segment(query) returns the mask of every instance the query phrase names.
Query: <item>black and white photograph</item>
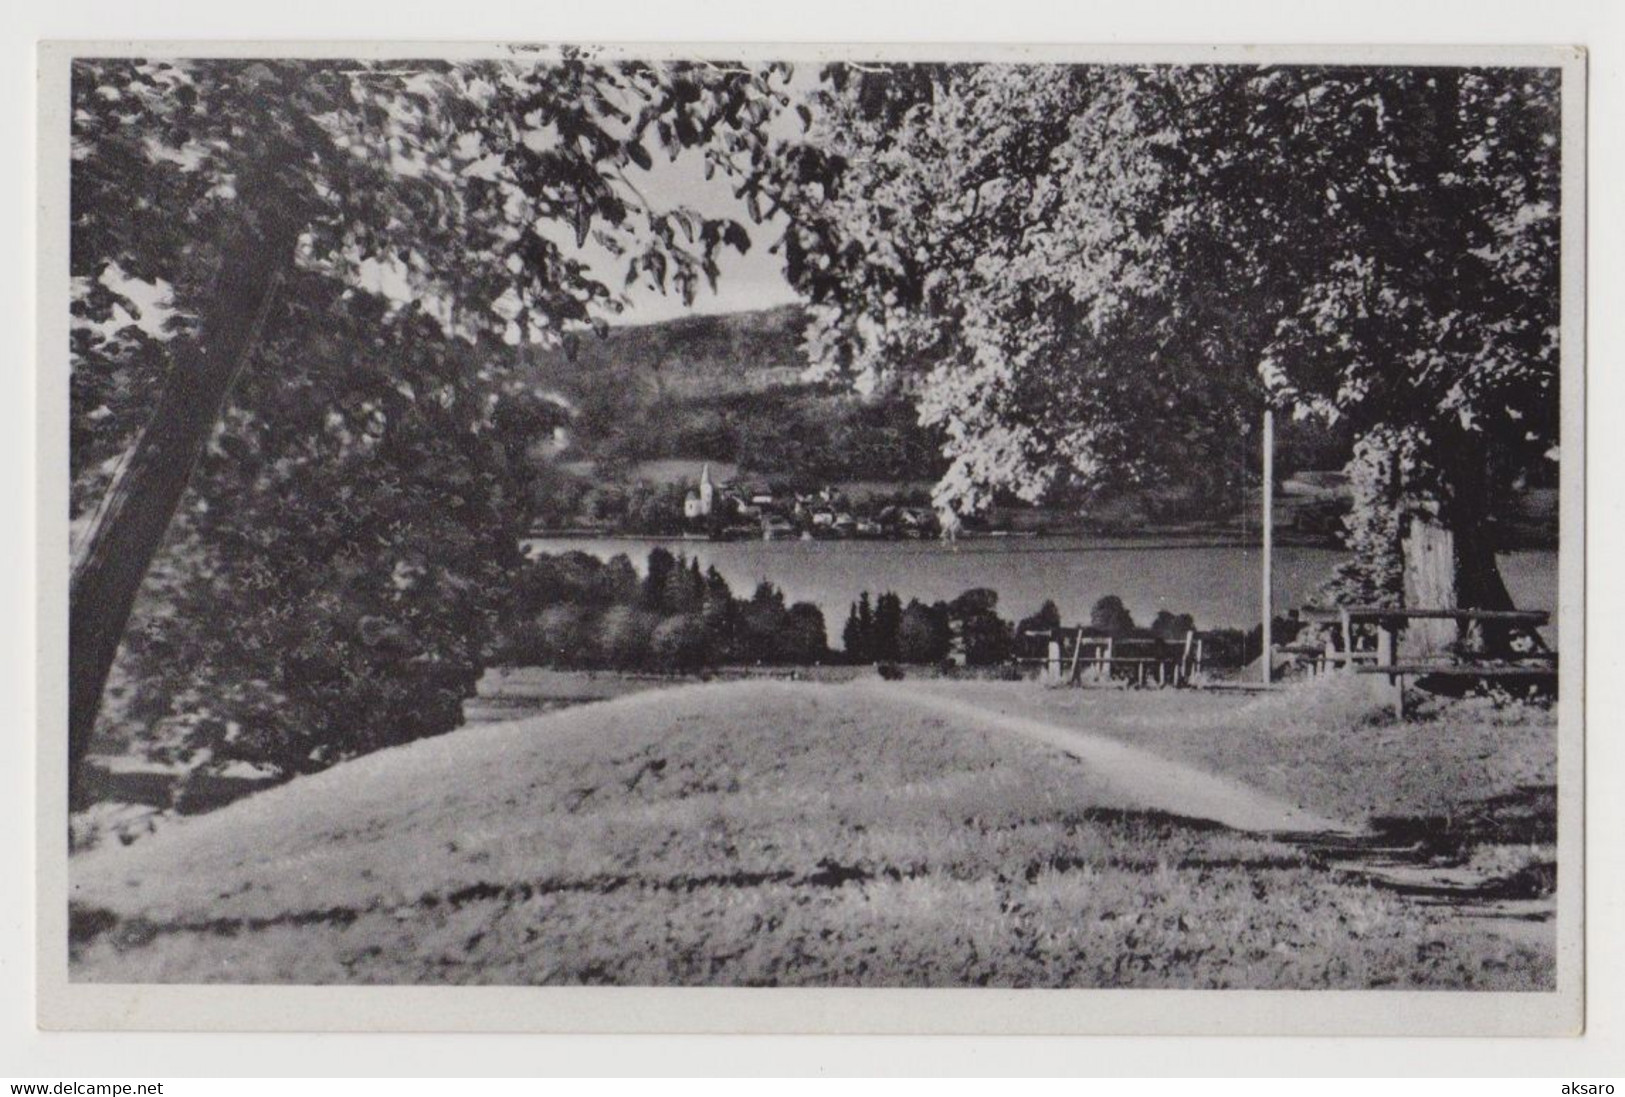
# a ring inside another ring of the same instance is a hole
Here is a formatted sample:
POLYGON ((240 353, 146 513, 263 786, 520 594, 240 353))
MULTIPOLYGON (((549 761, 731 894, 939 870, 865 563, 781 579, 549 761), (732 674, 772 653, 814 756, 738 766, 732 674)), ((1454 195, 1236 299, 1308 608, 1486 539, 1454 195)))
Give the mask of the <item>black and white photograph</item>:
MULTIPOLYGON (((41 960, 70 1004, 217 987, 206 1026, 241 1027, 220 1004, 266 987, 961 991, 950 1027, 1154 1028, 1168 990, 1188 1028, 1570 1033, 1580 1026, 1583 297, 1583 53, 1574 49, 1272 51, 556 46, 73 45, 43 55, 41 176, 60 182, 41 342, 60 387, 55 497, 64 509, 62 705, 41 711, 42 845, 60 849, 60 889, 41 889, 41 960)), ((795 994, 660 1000, 668 1028, 796 1029, 795 994)), ((812 1029, 864 1028, 863 996, 801 1016, 812 1029)), ((574 1025, 554 1011, 489 1022, 494 1028, 574 1025)), ((444 1023, 426 998, 403 1028, 444 1023)))

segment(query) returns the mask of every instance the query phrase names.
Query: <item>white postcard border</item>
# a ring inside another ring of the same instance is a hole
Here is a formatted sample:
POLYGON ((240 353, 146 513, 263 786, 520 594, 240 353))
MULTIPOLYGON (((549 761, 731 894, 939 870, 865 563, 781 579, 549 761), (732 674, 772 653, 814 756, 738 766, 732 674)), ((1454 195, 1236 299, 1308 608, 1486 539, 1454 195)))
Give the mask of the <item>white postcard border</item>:
POLYGON ((280 1032, 813 1033, 1201 1035, 1577 1035, 1583 1028, 1584 976, 1585 354, 1586 54, 1572 47, 1440 46, 890 46, 623 44, 590 47, 607 57, 666 58, 961 60, 1013 62, 1538 65, 1563 69, 1562 392, 1559 582, 1560 690, 1559 708, 1557 990, 1549 993, 1338 991, 738 989, 724 988, 138 986, 71 982, 67 975, 66 698, 68 453, 67 73, 74 56, 399 57, 549 56, 557 47, 421 42, 74 42, 48 42, 40 48, 37 223, 38 499, 38 694, 36 836, 37 1022, 46 1029, 280 1032))

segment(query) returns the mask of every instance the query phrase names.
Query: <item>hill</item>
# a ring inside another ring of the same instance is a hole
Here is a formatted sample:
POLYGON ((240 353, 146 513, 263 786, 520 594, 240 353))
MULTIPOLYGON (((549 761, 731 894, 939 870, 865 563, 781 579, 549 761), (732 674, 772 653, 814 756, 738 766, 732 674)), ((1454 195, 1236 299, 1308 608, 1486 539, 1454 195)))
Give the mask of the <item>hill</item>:
MULTIPOLYGON (((1327 871, 1306 849, 1152 808, 1180 766, 1101 739, 980 711, 974 703, 928 704, 877 683, 835 686, 753 682, 664 689, 512 723, 476 727, 367 756, 165 829, 128 847, 103 846, 72 860, 73 978, 125 982, 192 982, 978 986, 1547 986, 1551 977, 1550 943, 1508 940, 1436 906, 1423 906, 1327 871)), ((1238 796, 1248 818, 1294 818, 1230 779, 1184 781, 1221 815, 1238 796)))
POLYGON ((583 335, 571 345, 573 353, 563 348, 536 348, 527 361, 539 381, 579 401, 590 400, 604 385, 612 383, 623 398, 629 394, 682 401, 798 386, 808 364, 799 347, 806 316, 803 306, 789 305, 770 309, 718 315, 697 315, 650 324, 610 327, 604 336, 583 335))
MULTIPOLYGON (((592 526, 575 500, 590 482, 692 483, 702 462, 726 468, 728 473, 803 485, 871 483, 886 495, 936 480, 945 470, 940 432, 920 427, 912 402, 899 392, 864 398, 833 384, 810 382, 800 340, 808 313, 798 304, 764 310, 685 317, 657 323, 616 327, 572 341, 572 350, 531 348, 524 363, 539 387, 565 396, 577 410, 562 453, 546 447, 581 483, 549 484, 543 494, 544 526, 592 526)), ((1251 520, 1258 510, 1257 440, 1240 436, 1223 459, 1174 467, 1154 484, 1111 483, 1042 511, 1021 504, 999 511, 1001 525, 1064 528, 1084 513, 1093 532, 1133 533, 1152 527, 1210 524, 1226 529, 1251 520)), ((1278 482, 1304 470, 1340 470, 1353 452, 1348 426, 1283 416, 1277 424, 1275 461, 1278 482)), ((1510 546, 1543 546, 1556 543, 1556 515, 1540 480, 1514 499, 1504 519, 1510 546)), ((1346 504, 1281 496, 1276 516, 1307 538, 1336 538, 1346 504)))
MULTIPOLYGON (((583 335, 566 348, 530 349, 525 363, 540 387, 564 395, 577 410, 567 446, 558 456, 571 469, 628 483, 641 477, 637 469, 653 462, 725 463, 750 476, 811 485, 822 482, 933 483, 946 469, 941 432, 920 427, 912 402, 899 392, 864 398, 837 385, 809 382, 800 338, 808 318, 803 306, 790 305, 758 311, 687 317, 651 324, 610 328, 604 336, 583 335)), ((1256 481, 1257 446, 1239 438, 1233 456, 1172 471, 1155 486, 1111 482, 1076 500, 1102 523, 1137 529, 1150 523, 1211 521, 1233 516, 1242 504, 1232 481, 1243 474, 1256 481)), ((1345 429, 1289 419, 1279 425, 1276 459, 1282 477, 1300 469, 1340 468, 1352 445, 1345 429)), ((1069 519, 1063 514, 1045 519, 1051 526, 1069 519)))
POLYGON ((641 478, 635 467, 669 461, 726 463, 750 475, 806 482, 933 480, 942 470, 940 437, 920 427, 912 404, 900 395, 860 396, 835 385, 810 382, 800 342, 807 315, 801 305, 748 312, 686 317, 653 324, 612 328, 603 336, 583 335, 567 348, 531 348, 524 363, 540 388, 562 395, 576 408, 566 447, 556 455, 567 467, 626 482, 641 478))

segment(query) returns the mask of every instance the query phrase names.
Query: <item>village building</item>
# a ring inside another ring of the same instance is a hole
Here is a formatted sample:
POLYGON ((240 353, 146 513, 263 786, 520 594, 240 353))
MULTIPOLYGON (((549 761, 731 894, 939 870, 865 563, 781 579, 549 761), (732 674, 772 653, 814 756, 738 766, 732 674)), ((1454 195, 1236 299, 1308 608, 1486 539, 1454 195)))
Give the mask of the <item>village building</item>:
POLYGON ((691 521, 709 518, 714 512, 716 500, 716 487, 711 477, 709 462, 702 465, 697 488, 686 493, 684 501, 684 518, 691 521))

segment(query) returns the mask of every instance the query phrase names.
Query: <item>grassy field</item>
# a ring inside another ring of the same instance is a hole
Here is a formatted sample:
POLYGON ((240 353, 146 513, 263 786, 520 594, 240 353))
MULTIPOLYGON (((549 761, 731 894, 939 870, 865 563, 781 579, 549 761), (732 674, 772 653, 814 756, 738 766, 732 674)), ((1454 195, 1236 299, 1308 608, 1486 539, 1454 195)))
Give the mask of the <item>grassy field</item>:
MULTIPOLYGON (((1200 764, 1261 810, 1292 796, 1339 820, 1360 805, 1333 770, 1390 733, 1381 723, 1304 710, 1305 762, 1257 764, 1281 749, 1294 721, 1233 698, 1150 693, 1083 694, 993 683, 931 683, 955 705, 922 705, 917 684, 732 682, 645 692, 512 723, 484 725, 363 758, 176 825, 128 847, 105 846, 73 858, 73 978, 116 981, 568 983, 762 985, 1548 988, 1553 980, 1550 925, 1516 933, 1449 904, 1422 903, 1358 874, 1330 870, 1316 842, 1234 830, 1180 813, 1177 782, 1137 780, 1147 758, 1200 764), (1064 747, 1067 727, 1124 747, 1139 769, 1064 747), (1063 737, 1049 743, 1011 731, 990 716, 1001 708, 1043 719, 1063 737), (1253 746, 1239 747, 1247 725, 1261 728, 1253 746)), ((1541 776, 1533 745, 1484 783, 1485 794, 1541 776)), ((1430 809, 1432 793, 1406 786, 1365 796, 1380 810, 1430 809)), ((1472 855, 1511 872, 1527 865, 1484 844, 1472 855)), ((1526 736, 1554 753, 1550 726, 1526 736)), ((1438 753, 1439 765, 1473 755, 1466 748, 1438 753)), ((1496 753, 1472 761, 1496 769, 1496 753)))
POLYGON ((1372 701, 1373 679, 1327 676, 1274 695, 1236 694, 1225 696, 1189 690, 1155 690, 1130 693, 1108 689, 1042 689, 1027 683, 933 681, 919 686, 935 696, 959 697, 998 712, 1036 718, 1105 735, 1211 772, 1230 775, 1285 798, 1302 809, 1353 822, 1453 813, 1469 802, 1555 781, 1555 724, 1549 711, 1517 705, 1497 706, 1485 699, 1433 704, 1419 721, 1392 721, 1372 701))

